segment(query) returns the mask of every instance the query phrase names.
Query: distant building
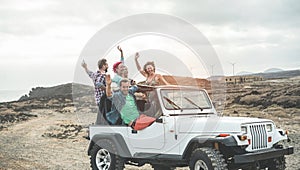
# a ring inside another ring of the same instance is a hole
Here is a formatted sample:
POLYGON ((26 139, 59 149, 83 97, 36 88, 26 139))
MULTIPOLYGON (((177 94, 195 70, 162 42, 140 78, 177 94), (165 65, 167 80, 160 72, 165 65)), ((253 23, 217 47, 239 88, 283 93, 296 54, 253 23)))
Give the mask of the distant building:
POLYGON ((236 84, 251 83, 256 81, 260 81, 264 80, 263 77, 259 76, 249 76, 245 75, 243 76, 231 76, 225 77, 225 82, 228 84, 236 84))

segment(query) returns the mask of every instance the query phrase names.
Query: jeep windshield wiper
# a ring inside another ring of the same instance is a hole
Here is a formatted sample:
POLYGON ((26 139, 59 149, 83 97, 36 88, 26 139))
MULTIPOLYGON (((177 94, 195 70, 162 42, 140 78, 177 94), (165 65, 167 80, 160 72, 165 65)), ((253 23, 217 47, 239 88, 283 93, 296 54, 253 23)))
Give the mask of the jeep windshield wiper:
POLYGON ((183 98, 185 99, 190 103, 195 106, 202 111, 203 111, 203 108, 202 108, 190 99, 186 97, 183 98))
POLYGON ((182 112, 182 108, 175 103, 170 99, 165 96, 163 96, 164 99, 170 104, 171 104, 174 109, 181 110, 182 112))

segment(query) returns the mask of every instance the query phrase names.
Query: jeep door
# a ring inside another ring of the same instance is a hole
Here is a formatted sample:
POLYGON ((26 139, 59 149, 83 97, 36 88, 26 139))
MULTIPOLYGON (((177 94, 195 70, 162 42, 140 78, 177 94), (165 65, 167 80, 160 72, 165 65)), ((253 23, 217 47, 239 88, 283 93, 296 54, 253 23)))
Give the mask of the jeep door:
MULTIPOLYGON (((163 148, 165 142, 164 129, 164 125, 162 121, 157 121, 145 129, 136 131, 129 128, 128 129, 128 133, 129 141, 133 148, 147 149, 158 150, 162 148, 163 148)), ((147 93, 148 98, 143 110, 142 113, 155 118, 163 120, 162 119, 161 117, 162 113, 156 91, 155 92, 154 90, 147 93)))
POLYGON ((129 141, 133 148, 140 149, 152 149, 158 150, 162 148, 163 148, 164 144, 165 137, 164 136, 164 128, 163 123, 154 122, 152 125, 142 130, 139 130, 137 131, 130 128, 128 128, 128 135, 129 141))

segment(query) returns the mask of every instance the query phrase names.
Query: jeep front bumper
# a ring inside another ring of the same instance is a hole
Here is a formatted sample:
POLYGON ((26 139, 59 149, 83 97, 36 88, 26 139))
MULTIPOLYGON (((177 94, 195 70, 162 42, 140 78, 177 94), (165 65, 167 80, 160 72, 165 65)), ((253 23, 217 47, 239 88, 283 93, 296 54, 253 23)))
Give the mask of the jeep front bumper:
POLYGON ((289 147, 280 149, 278 148, 279 149, 274 148, 262 151, 255 152, 251 153, 248 153, 240 155, 235 155, 234 158, 234 163, 238 164, 245 163, 249 163, 257 161, 263 160, 280 157, 285 155, 289 155, 294 153, 294 148, 290 146, 289 147))

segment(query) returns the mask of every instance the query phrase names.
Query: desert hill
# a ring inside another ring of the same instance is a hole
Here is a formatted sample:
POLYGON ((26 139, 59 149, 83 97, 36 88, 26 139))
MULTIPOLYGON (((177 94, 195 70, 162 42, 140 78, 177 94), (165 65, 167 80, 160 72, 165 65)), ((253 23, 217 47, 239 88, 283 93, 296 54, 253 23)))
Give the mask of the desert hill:
POLYGON ((268 70, 267 68, 264 72, 264 73, 268 73, 281 72, 285 70, 278 68, 270 68, 268 70))
POLYGON ((259 73, 255 73, 246 71, 242 71, 237 73, 236 76, 241 76, 245 75, 250 76, 259 76, 264 78, 265 79, 275 79, 286 78, 290 78, 300 76, 300 70, 284 70, 276 68, 272 68, 268 69, 263 72, 259 73))
POLYGON ((300 76, 300 70, 291 70, 287 71, 283 71, 269 72, 260 73, 253 74, 251 74, 257 76, 261 76, 266 79, 274 79, 289 78, 300 76))

